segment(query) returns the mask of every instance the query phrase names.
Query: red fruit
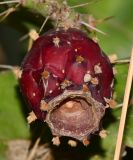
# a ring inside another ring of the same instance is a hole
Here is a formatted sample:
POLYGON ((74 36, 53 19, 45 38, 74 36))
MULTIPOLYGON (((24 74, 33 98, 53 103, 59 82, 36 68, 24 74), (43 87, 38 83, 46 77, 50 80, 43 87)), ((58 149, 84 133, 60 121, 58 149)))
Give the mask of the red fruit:
POLYGON ((86 36, 87 35, 79 30, 70 28, 71 29, 65 30, 61 29, 57 31, 55 30, 51 30, 38 38, 33 45, 33 47, 25 58, 22 64, 22 76, 20 80, 21 90, 38 119, 45 120, 51 128, 53 135, 60 136, 69 136, 75 138, 79 140, 83 140, 92 134, 99 130, 99 125, 105 111, 106 105, 105 98, 110 99, 112 92, 112 86, 113 74, 111 65, 106 55, 102 51, 98 45, 98 44, 86 36))

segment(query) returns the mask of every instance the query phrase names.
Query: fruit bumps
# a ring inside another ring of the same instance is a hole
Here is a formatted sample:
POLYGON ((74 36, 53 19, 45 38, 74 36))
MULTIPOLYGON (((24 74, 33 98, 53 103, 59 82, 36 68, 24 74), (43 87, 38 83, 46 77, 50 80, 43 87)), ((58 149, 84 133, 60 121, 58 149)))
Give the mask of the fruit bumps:
POLYGON ((52 133, 56 137, 53 141, 55 140, 58 145, 59 141, 59 137, 64 136, 72 137, 81 141, 85 143, 89 136, 99 131, 100 129, 100 123, 105 113, 105 111, 109 103, 108 103, 112 95, 112 91, 113 73, 111 65, 108 58, 102 51, 100 47, 84 33, 77 29, 71 28, 65 30, 61 29, 55 30, 51 30, 47 32, 41 36, 34 42, 33 46, 29 52, 26 56, 21 66, 22 71, 22 75, 20 79, 21 90, 29 105, 32 111, 30 117, 33 118, 28 120, 32 123, 32 120, 39 119, 45 121, 51 129, 52 133))

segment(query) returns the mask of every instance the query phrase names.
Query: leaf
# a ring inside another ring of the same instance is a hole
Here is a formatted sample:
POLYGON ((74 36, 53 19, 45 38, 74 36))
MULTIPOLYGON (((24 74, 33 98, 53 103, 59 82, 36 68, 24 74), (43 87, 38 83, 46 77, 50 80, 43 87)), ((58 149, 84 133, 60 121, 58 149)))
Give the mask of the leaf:
POLYGON ((22 106, 20 97, 19 96, 19 90, 17 90, 18 84, 18 83, 14 76, 11 72, 3 72, 1 73, 0 74, 0 98, 1 96, 0 105, 1 103, 0 108, 0 140, 3 139, 21 138, 27 138, 29 137, 29 133, 28 126, 23 113, 22 107, 26 107, 24 106, 22 106))
POLYGON ((0 160, 7 160, 5 152, 6 152, 7 148, 7 147, 4 143, 0 142, 0 160))
POLYGON ((115 67, 117 72, 115 76, 115 81, 114 90, 115 98, 118 104, 121 103, 122 103, 124 94, 125 88, 127 77, 128 68, 128 64, 124 64, 122 65, 118 65, 115 67))
POLYGON ((4 160, 4 154, 6 147, 5 148, 5 143, 7 140, 20 138, 24 139, 25 138, 29 138, 30 133, 28 127, 25 116, 24 115, 22 107, 24 108, 26 106, 22 106, 21 99, 19 96, 19 90, 17 90, 18 84, 18 83, 14 76, 11 72, 0 72, 0 160, 4 160))
POLYGON ((124 144, 125 144, 130 147, 133 148, 133 105, 129 107, 127 114, 126 124, 125 128, 124 137, 124 144))

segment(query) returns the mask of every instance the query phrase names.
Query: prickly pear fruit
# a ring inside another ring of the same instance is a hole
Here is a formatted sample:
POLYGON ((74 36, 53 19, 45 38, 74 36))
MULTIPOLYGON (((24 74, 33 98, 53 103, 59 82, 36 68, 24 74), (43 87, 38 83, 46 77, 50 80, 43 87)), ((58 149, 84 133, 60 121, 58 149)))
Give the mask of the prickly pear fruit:
POLYGON ((79 30, 74 28, 69 28, 68 30, 64 30, 60 28, 61 29, 55 30, 51 30, 41 36, 34 42, 33 46, 23 61, 21 68, 22 70, 22 75, 20 79, 21 90, 23 94, 37 118, 46 121, 51 129, 53 135, 58 136, 67 136, 75 138, 83 142, 89 135, 93 134, 99 130, 99 125, 107 107, 106 100, 111 98, 112 92, 113 71, 110 63, 108 57, 104 54, 99 45, 89 38, 88 38, 86 34, 79 30))

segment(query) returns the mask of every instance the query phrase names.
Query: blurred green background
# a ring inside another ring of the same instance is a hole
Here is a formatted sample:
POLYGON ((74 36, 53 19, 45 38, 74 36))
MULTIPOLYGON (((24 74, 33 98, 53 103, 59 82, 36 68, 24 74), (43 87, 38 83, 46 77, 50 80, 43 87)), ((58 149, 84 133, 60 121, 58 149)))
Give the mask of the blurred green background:
MULTIPOLYGON (((102 19, 107 17, 114 16, 107 21, 105 21, 96 27, 107 33, 107 35, 97 34, 99 41, 100 45, 106 54, 117 54, 118 58, 129 58, 131 53, 131 49, 133 44, 133 0, 98 0, 91 4, 80 8, 74 9, 83 14, 89 14, 93 15, 97 19, 102 19)), ((19 91, 18 83, 13 74, 9 71, 1 71, 0 74, 0 160, 7 160, 6 154, 8 146, 8 141, 16 139, 29 139, 31 136, 29 126, 27 125, 26 118, 28 111, 27 107, 19 91)), ((28 39, 20 41, 21 37, 29 32, 29 30, 33 28, 39 30, 45 18, 36 13, 32 13, 28 10, 24 8, 20 7, 16 11, 10 14, 4 21, 0 22, 0 64, 20 65, 23 58, 27 51, 28 43, 28 39)), ((66 148, 62 146, 58 148, 52 147, 54 153, 57 152, 56 157, 57 160, 61 159, 62 160, 68 159, 77 160, 112 160, 113 158, 114 151, 120 115, 121 108, 118 108, 108 112, 108 113, 105 117, 103 127, 108 130, 109 134, 108 137, 103 140, 98 139, 100 138, 95 137, 90 146, 85 148, 81 144, 75 149, 65 146, 66 148)), ((116 65, 117 70, 115 86, 115 93, 118 104, 122 103, 128 68, 128 64, 122 64, 120 65, 116 65)), ((124 144, 127 146, 133 147, 133 127, 132 123, 133 117, 133 108, 132 103, 127 116, 127 120, 126 127, 124 137, 124 144)), ((68 0, 68 4, 72 6, 83 3, 89 2, 89 0, 68 0)), ((42 33, 53 27, 49 21, 45 27, 42 33)), ((9 7, 5 5, 0 5, 0 11, 1 13, 9 7)), ((131 98, 133 98, 133 94, 131 94, 131 98)), ((127 160, 130 160, 129 156, 127 160)))

